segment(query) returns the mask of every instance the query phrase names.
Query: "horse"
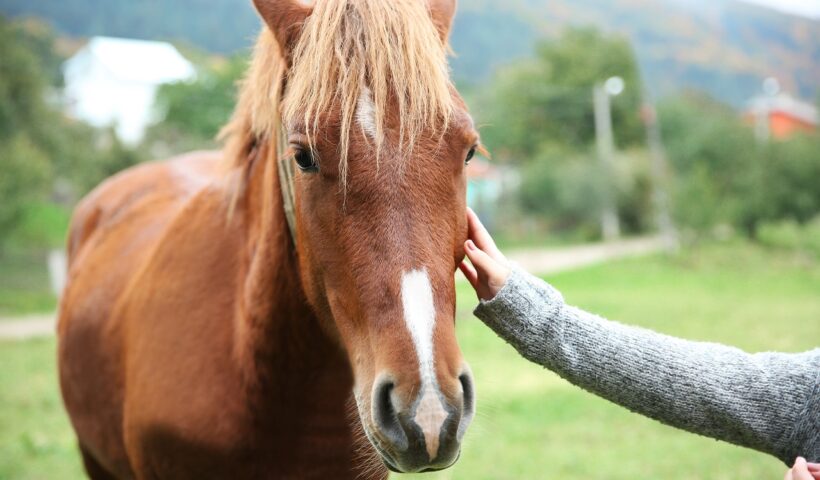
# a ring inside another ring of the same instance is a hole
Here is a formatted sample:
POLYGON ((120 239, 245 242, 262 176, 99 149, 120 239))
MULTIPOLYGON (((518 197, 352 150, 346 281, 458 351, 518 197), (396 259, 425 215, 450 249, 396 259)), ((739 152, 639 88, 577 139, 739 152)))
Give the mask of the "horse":
POLYGON ((224 148, 217 152, 195 152, 164 161, 142 164, 107 179, 76 206, 68 236, 69 276, 59 309, 58 354, 60 387, 87 474, 93 479, 226 478, 386 478, 389 473, 443 470, 456 462, 476 405, 472 376, 456 341, 454 272, 464 257, 463 245, 467 236, 465 167, 480 144, 471 116, 450 79, 447 61, 448 37, 456 7, 455 0, 318 0, 311 6, 295 0, 253 0, 263 23, 233 116, 223 131, 224 148))

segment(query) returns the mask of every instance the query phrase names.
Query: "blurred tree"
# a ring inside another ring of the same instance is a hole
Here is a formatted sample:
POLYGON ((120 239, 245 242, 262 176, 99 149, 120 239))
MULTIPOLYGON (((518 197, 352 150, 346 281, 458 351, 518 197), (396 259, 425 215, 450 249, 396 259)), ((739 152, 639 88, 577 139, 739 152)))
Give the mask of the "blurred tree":
POLYGON ((598 167, 594 156, 581 154, 557 148, 545 148, 531 161, 522 168, 521 175, 522 181, 519 193, 521 204, 524 211, 548 219, 552 230, 575 230, 582 229, 589 232, 597 222, 598 213, 603 200, 603 187, 600 175, 596 175, 598 167))
MULTIPOLYGON (((600 164, 591 149, 587 153, 558 148, 543 148, 539 155, 522 167, 519 200, 524 212, 546 219, 551 231, 575 231, 581 238, 594 239, 599 237, 599 213, 605 197, 605 180, 600 173, 600 164)), ((619 213, 626 233, 637 233, 648 230, 652 212, 648 160, 644 152, 633 151, 618 156, 612 181, 619 213)))
POLYGON ((756 227, 761 220, 786 219, 794 220, 801 224, 805 224, 820 214, 820 136, 814 134, 793 137, 787 141, 770 143, 761 151, 762 155, 760 172, 756 178, 758 182, 754 188, 759 204, 754 212, 745 212, 744 220, 756 227))
POLYGON ((163 114, 163 120, 149 130, 146 142, 153 145, 156 150, 157 144, 165 144, 169 151, 164 153, 175 153, 192 148, 202 148, 203 144, 213 147, 215 137, 230 118, 236 102, 237 84, 242 77, 247 67, 247 58, 243 56, 235 56, 226 60, 214 61, 199 70, 196 82, 169 84, 160 88, 157 101, 158 107, 163 114))
POLYGON ((489 104, 478 106, 483 118, 491 118, 493 123, 481 129, 483 140, 497 156, 508 159, 532 157, 544 144, 557 143, 576 149, 584 149, 595 141, 595 129, 592 100, 594 86, 613 76, 620 76, 625 80, 626 90, 612 101, 612 113, 616 142, 619 147, 628 147, 642 142, 644 135, 638 112, 642 87, 635 55, 627 39, 616 36, 607 36, 597 30, 585 28, 569 30, 557 41, 538 44, 536 59, 519 63, 501 72, 491 85, 485 98, 492 99, 489 104))
POLYGON ((477 117, 493 119, 490 125, 481 125, 482 140, 498 160, 515 164, 521 168, 522 185, 518 199, 524 212, 546 219, 551 231, 575 230, 588 238, 598 236, 600 217, 608 190, 615 193, 618 209, 628 231, 641 231, 647 227, 649 180, 631 159, 620 158, 614 175, 604 174, 595 151, 596 130, 593 103, 593 89, 611 77, 618 76, 624 79, 626 89, 618 96, 612 98, 611 107, 615 141, 619 149, 630 149, 643 144, 646 135, 639 114, 642 86, 636 59, 628 39, 617 36, 608 36, 594 28, 568 29, 559 40, 537 44, 535 59, 518 63, 499 72, 484 94, 476 97, 477 117))
POLYGON ((738 225, 738 213, 744 208, 743 203, 751 200, 741 192, 751 192, 750 187, 756 183, 758 153, 756 149, 753 132, 741 123, 732 109, 704 95, 691 93, 684 96, 666 101, 659 106, 659 113, 668 154, 675 176, 673 197, 674 213, 681 224, 700 231, 707 230, 717 224, 738 225))
POLYGON ((2 158, 2 174, 0 174, 0 253, 5 245, 5 241, 21 222, 28 207, 34 203, 43 199, 48 191, 48 183, 51 176, 50 166, 43 152, 39 149, 24 135, 16 135, 8 141, 0 142, 0 147, 3 151, 2 158))
POLYGON ((689 94, 663 102, 660 111, 666 145, 675 175, 674 203, 676 216, 681 224, 698 231, 705 231, 718 224, 732 225, 740 229, 748 236, 754 238, 761 223, 770 220, 791 219, 802 223, 807 222, 820 213, 820 154, 820 135, 808 135, 762 145, 756 144, 752 129, 744 124, 736 112, 706 96, 689 94))
POLYGON ((42 198, 48 193, 50 170, 46 154, 39 145, 45 135, 43 126, 49 119, 49 110, 44 101, 46 82, 38 57, 28 48, 28 42, 19 40, 25 37, 22 29, 0 17, 0 147, 1 155, 0 198, 0 243, 19 222, 27 204, 42 198))
POLYGON ((51 100, 58 98, 54 89, 59 83, 58 76, 60 61, 53 48, 54 36, 41 24, 28 21, 10 22, 0 16, 0 153, 0 247, 6 242, 32 205, 47 201, 52 193, 59 193, 63 201, 69 203, 117 170, 131 165, 142 159, 138 153, 121 145, 111 132, 100 132, 85 124, 66 118, 51 100), (67 184, 67 191, 56 192, 58 184, 67 184))

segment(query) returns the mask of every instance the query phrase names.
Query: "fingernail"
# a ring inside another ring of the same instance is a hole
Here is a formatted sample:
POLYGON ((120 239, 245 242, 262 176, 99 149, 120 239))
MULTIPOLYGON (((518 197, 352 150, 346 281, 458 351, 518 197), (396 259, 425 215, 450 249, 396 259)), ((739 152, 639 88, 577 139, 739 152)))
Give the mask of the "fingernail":
POLYGON ((476 247, 473 241, 472 240, 468 240, 466 243, 468 249, 471 250, 476 250, 476 247))

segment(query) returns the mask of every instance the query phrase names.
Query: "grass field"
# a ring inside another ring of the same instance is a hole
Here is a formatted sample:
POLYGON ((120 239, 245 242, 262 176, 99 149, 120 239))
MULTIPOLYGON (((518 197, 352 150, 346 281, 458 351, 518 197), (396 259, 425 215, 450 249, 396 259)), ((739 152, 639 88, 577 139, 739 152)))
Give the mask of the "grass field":
POLYGON ((57 301, 51 289, 46 258, 50 249, 63 247, 68 226, 70 210, 64 207, 47 202, 29 205, 24 212, 21 223, 7 236, 3 238, 4 242, 0 249, 0 320, 26 314, 47 313, 55 310, 57 301))
MULTIPOLYGON (((558 479, 591 478, 614 479, 781 479, 786 467, 768 456, 674 430, 624 410, 573 387, 550 373, 521 359, 468 313, 475 302, 472 292, 462 284, 459 299, 459 340, 475 374, 479 403, 477 419, 467 435, 461 460, 451 470, 419 477, 426 479, 558 479)), ((547 278, 563 292, 568 302, 611 318, 692 339, 722 342, 752 351, 769 350, 798 351, 816 347, 820 342, 820 264, 794 255, 768 252, 743 244, 705 247, 673 258, 661 256, 623 261, 547 278)), ((0 479, 80 479, 81 470, 69 425, 62 411, 54 369, 54 340, 0 344, 0 479)))
POLYGON ((0 318, 5 318, 34 313, 47 313, 55 310, 57 301, 51 289, 46 258, 47 254, 41 251, 14 251, 0 256, 0 318))

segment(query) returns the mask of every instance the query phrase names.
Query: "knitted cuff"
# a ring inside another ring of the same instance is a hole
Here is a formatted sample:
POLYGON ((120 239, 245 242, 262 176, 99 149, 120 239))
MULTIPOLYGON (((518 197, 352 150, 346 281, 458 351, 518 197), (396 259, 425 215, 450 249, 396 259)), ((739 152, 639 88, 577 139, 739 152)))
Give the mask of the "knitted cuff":
POLYGON ((542 280, 529 274, 517 265, 512 265, 512 272, 505 285, 494 298, 488 301, 481 301, 474 311, 474 314, 506 341, 515 347, 520 353, 529 358, 541 354, 550 331, 555 331, 555 325, 551 325, 559 320, 564 301, 560 292, 542 280))
POLYGON ((791 439, 788 443, 790 452, 783 454, 785 458, 781 458, 787 465, 791 466, 797 456, 803 456, 809 462, 815 463, 820 462, 820 416, 815 412, 820 412, 820 362, 817 363, 818 372, 812 393, 809 396, 808 401, 800 414, 791 439))

